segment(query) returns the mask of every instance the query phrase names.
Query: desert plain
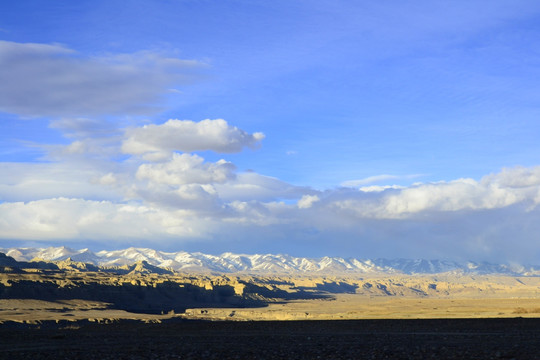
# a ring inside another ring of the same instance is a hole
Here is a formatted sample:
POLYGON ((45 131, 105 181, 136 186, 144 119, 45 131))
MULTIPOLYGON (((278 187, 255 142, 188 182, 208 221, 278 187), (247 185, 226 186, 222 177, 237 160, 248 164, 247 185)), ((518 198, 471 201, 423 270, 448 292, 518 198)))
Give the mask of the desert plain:
POLYGON ((331 359, 422 359, 427 358, 450 359, 475 358, 535 359, 540 350, 540 278, 450 273, 429 275, 379 274, 255 274, 177 273, 153 267, 144 262, 113 269, 98 269, 68 260, 60 262, 13 263, 3 267, 0 276, 0 359, 115 359, 119 358, 132 359, 220 359, 225 358, 248 359, 314 358, 331 359))
POLYGON ((124 274, 101 272, 61 270, 36 270, 24 273, 6 272, 0 274, 0 323, 38 324, 45 321, 63 322, 90 321, 109 323, 123 320, 137 320, 145 322, 161 322, 169 319, 191 319, 240 321, 263 320, 317 320, 485 318, 540 317, 540 277, 441 274, 437 275, 305 276, 278 275, 264 276, 243 274, 231 275, 134 273, 124 274))

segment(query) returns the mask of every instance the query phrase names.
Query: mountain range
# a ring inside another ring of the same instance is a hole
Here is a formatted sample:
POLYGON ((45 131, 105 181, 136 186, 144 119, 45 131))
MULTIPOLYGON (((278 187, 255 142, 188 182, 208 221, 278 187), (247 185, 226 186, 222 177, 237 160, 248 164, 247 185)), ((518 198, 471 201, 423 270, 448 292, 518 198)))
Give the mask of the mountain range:
POLYGON ((540 276, 540 266, 529 266, 467 261, 461 262, 438 260, 412 259, 365 259, 330 257, 315 258, 295 257, 287 255, 263 254, 247 255, 243 254, 225 253, 218 256, 196 252, 192 253, 182 251, 178 252, 167 252, 146 248, 129 248, 121 250, 94 252, 88 249, 75 250, 65 246, 44 248, 0 248, 1 252, 19 261, 30 261, 34 260, 55 261, 69 260, 105 267, 124 266, 143 261, 151 265, 176 271, 185 272, 249 273, 262 274, 307 274, 311 273, 326 274, 374 274, 378 273, 395 274, 431 274, 446 273, 479 274, 496 274, 514 276, 540 276))

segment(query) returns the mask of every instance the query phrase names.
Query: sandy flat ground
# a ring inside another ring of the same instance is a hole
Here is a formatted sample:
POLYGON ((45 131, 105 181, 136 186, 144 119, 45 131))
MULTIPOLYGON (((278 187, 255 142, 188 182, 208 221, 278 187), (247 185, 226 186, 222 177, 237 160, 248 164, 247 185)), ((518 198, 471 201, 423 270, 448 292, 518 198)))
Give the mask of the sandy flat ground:
POLYGON ((392 276, 332 277, 302 277, 278 276, 258 277, 244 276, 240 278, 219 276, 213 278, 180 276, 163 278, 157 275, 120 276, 100 273, 67 272, 53 273, 3 274, 2 280, 9 298, 0 299, 0 322, 34 323, 42 321, 73 322, 81 320, 103 323, 108 323, 123 319, 147 322, 161 322, 169 319, 238 320, 341 320, 370 319, 415 319, 540 317, 540 277, 520 277, 461 275, 392 276), (219 293, 224 286, 230 293, 257 300, 234 304, 217 301, 205 303, 196 297, 204 295, 206 300, 219 293), (184 287, 186 283, 198 291, 190 292, 184 287), (128 312, 143 308, 147 313, 128 312), (106 296, 90 296, 92 291, 106 296), (138 307, 129 306, 137 301, 142 304, 138 307), (24 299, 16 298, 13 294, 25 295, 24 299), (176 302, 186 305, 171 308, 176 302), (175 309, 177 313, 159 314, 175 309), (113 299, 114 303, 102 302, 108 298, 113 299), (151 311, 141 306, 151 304, 151 311), (62 300, 63 295, 72 297, 62 300), (76 298, 77 294, 87 298, 76 298), (216 306, 207 308, 201 306, 216 306))
POLYGON ((175 315, 169 314, 159 315, 134 313, 110 308, 110 304, 102 302, 75 299, 54 301, 46 301, 30 299, 0 299, 0 323, 5 322, 12 322, 34 324, 49 321, 60 321, 75 322, 81 320, 88 320, 92 322, 105 323, 118 320, 137 320, 145 322, 160 322, 161 320, 170 318, 175 315))
POLYGON ((334 299, 295 300, 284 303, 270 303, 268 307, 250 308, 206 308, 188 309, 184 314, 140 314, 112 308, 112 303, 77 299, 50 301, 26 299, 0 299, 0 359, 76 359, 80 360, 137 359, 386 359, 535 359, 540 352, 540 299, 515 293, 513 297, 504 297, 499 293, 490 297, 444 298, 383 296, 367 296, 363 294, 336 294, 334 299), (233 320, 229 321, 207 321, 203 320, 233 320))
POLYGON ((333 300, 317 300, 295 301, 284 304, 271 304, 265 308, 243 309, 187 309, 186 314, 187 318, 234 320, 327 320, 350 319, 401 319, 488 318, 529 317, 540 317, 540 299, 534 298, 484 298, 462 299, 420 298, 377 297, 369 297, 352 294, 340 294, 333 300))
POLYGON ((332 300, 325 299, 293 301, 285 303, 271 303, 268 307, 256 308, 201 308, 187 309, 184 314, 149 314, 135 313, 110 308, 110 304, 94 301, 81 300, 47 301, 24 299, 0 299, 0 322, 36 323, 42 321, 70 321, 87 320, 106 323, 122 319, 135 320, 146 322, 160 322, 164 320, 176 318, 243 321, 252 320, 298 320, 383 319, 432 319, 455 318, 500 318, 523 317, 540 317, 540 299, 532 298, 484 298, 462 299, 379 297, 368 297, 356 294, 339 294, 332 300))
MULTIPOLYGON (((293 294, 303 285, 310 291, 320 289, 325 295, 302 300, 297 297, 265 298, 269 306, 244 308, 189 308, 183 313, 152 314, 121 311, 118 304, 86 299, 45 300, 27 299, 0 299, 0 359, 100 359, 393 359, 536 359, 540 353, 540 278, 482 277, 415 277, 397 276, 390 279, 373 277, 357 279, 303 278, 283 281, 279 278, 254 281, 257 285, 281 290, 267 293, 293 294)), ((27 285, 30 291, 43 281, 90 281, 79 273, 68 278, 58 275, 52 279, 38 275, 27 285)), ((122 290, 125 286, 114 286, 113 290, 122 290)), ((162 303, 160 297, 151 299, 162 303)))

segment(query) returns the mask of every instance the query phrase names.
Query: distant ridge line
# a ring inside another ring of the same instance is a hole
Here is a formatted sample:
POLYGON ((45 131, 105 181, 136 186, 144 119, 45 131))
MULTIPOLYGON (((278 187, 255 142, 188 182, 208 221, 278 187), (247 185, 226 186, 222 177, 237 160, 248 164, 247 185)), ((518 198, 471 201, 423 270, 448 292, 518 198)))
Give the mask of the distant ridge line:
POLYGON ((259 274, 307 274, 311 273, 324 274, 432 274, 446 273, 467 274, 495 274, 513 276, 540 276, 540 266, 527 266, 512 264, 496 264, 485 262, 460 262, 440 260, 410 259, 364 259, 333 257, 310 258, 304 257, 296 257, 280 254, 259 254, 249 255, 226 252, 218 256, 195 252, 191 253, 183 251, 175 252, 160 251, 148 248, 138 248, 132 247, 120 250, 93 252, 87 248, 78 250, 63 246, 43 248, 0 248, 0 252, 12 257, 18 261, 30 261, 34 259, 41 259, 47 261, 61 261, 67 259, 104 267, 131 265, 136 262, 145 261, 150 265, 182 272, 254 273, 259 274))

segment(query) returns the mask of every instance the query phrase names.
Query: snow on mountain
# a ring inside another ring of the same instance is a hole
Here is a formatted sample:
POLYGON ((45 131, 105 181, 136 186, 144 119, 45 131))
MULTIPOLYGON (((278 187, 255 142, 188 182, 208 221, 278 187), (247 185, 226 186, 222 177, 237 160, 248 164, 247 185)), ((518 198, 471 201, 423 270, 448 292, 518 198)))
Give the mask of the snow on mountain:
POLYGON ((151 266, 156 266, 180 271, 233 273, 238 272, 246 272, 266 274, 273 273, 352 273, 431 274, 451 272, 458 273, 489 274, 500 274, 516 276, 540 276, 540 266, 530 266, 468 262, 462 263, 449 261, 416 259, 363 259, 333 257, 313 258, 296 257, 280 254, 262 254, 248 255, 244 254, 224 253, 218 256, 196 252, 190 253, 184 251, 176 252, 165 252, 147 248, 130 248, 121 250, 92 252, 88 249, 76 250, 63 246, 44 248, 16 248, 0 249, 0 251, 20 261, 29 261, 35 258, 51 261, 61 261, 69 258, 74 261, 109 267, 129 265, 139 262, 144 262, 151 266))
POLYGON ((33 256, 29 256, 28 254, 33 251, 35 251, 35 249, 24 248, 20 249, 16 248, 11 248, 13 249, 0 249, 0 252, 2 252, 18 261, 27 261, 28 258, 33 258, 33 256))
POLYGON ((377 266, 384 269, 397 269, 401 272, 408 274, 437 273, 443 273, 460 269, 464 266, 458 262, 436 260, 414 259, 394 259, 390 260, 386 259, 377 259, 372 262, 377 266))
POLYGON ((98 266, 101 258, 88 249, 75 250, 68 247, 63 246, 61 247, 37 248, 20 248, 0 249, 0 252, 3 252, 12 257, 18 261, 29 261, 36 258, 49 261, 53 260, 58 261, 64 260, 70 258, 74 261, 90 263, 98 266))
POLYGON ((152 249, 144 248, 137 248, 131 247, 127 249, 111 251, 101 251, 96 254, 101 258, 100 265, 107 266, 115 266, 128 265, 140 261, 145 261, 150 264, 156 266, 158 266, 165 260, 169 258, 163 253, 152 249))

